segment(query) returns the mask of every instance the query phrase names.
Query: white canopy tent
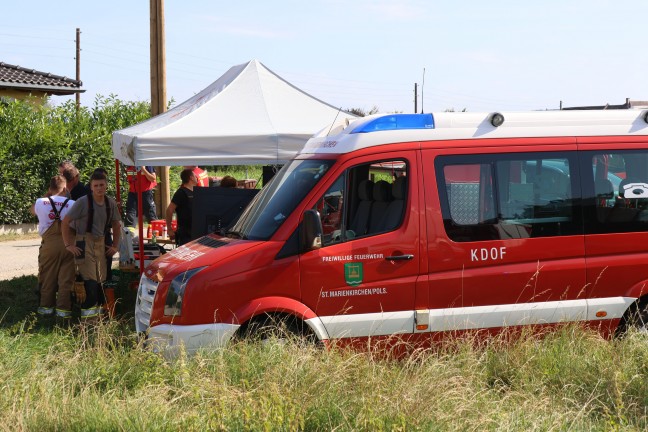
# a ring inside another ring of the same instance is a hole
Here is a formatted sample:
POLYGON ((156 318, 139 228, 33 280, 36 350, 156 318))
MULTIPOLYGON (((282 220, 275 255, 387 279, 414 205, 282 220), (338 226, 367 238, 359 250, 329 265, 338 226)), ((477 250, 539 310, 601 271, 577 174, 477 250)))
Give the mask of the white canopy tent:
MULTIPOLYGON (((344 119, 352 119, 356 116, 318 100, 283 79, 255 59, 246 63, 232 67, 216 81, 196 95, 170 110, 134 126, 113 132, 112 147, 115 158, 126 165, 150 166, 279 164, 287 162, 301 149, 312 135, 344 119)), ((139 233, 139 250, 143 250, 142 200, 140 192, 138 201, 139 233)), ((140 273, 144 267, 144 255, 140 253, 140 273)), ((118 186, 117 199, 121 200, 118 186)), ((120 164, 116 162, 117 174, 120 164)))
POLYGON ((271 71, 256 59, 246 63, 232 67, 216 81, 196 95, 170 110, 146 121, 113 133, 112 145, 115 158, 127 165, 173 166, 178 165, 229 165, 278 164, 287 162, 300 150, 311 136, 342 118, 355 118, 355 116, 323 102, 300 90, 271 71))

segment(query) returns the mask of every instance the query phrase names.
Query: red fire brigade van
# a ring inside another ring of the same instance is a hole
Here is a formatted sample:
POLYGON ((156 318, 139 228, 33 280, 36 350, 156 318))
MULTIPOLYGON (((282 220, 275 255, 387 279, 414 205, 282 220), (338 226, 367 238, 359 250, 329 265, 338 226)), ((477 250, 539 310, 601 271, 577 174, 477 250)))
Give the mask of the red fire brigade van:
POLYGON ((324 341, 378 340, 397 336, 420 341, 431 340, 441 332, 581 322, 611 333, 634 323, 647 332, 648 308, 648 112, 631 110, 475 114, 471 113, 395 114, 368 117, 328 130, 308 141, 303 151, 258 194, 226 236, 208 235, 158 258, 142 275, 136 307, 136 327, 165 348, 184 346, 189 352, 206 346, 219 346, 236 336, 253 336, 267 325, 280 324, 297 333, 324 341))

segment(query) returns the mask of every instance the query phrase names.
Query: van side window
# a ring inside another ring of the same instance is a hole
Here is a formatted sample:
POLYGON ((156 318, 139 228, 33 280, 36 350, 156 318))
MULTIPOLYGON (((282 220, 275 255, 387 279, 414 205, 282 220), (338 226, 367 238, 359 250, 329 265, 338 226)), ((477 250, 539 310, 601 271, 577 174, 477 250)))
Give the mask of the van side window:
POLYGON ((570 235, 581 233, 580 213, 575 207, 578 192, 576 154, 535 153, 505 154, 456 156, 443 156, 436 159, 437 178, 444 222, 448 236, 455 241, 471 241, 570 235))
POLYGON ((584 204, 586 211, 586 232, 591 234, 633 232, 648 231, 648 152, 641 150, 621 151, 617 150, 601 152, 584 152, 581 156, 581 169, 583 173, 584 204))
POLYGON ((313 208, 319 212, 323 227, 322 245, 326 246, 359 238, 391 231, 401 226, 404 217, 407 199, 407 163, 402 160, 386 160, 359 165, 345 171, 322 196, 313 208))

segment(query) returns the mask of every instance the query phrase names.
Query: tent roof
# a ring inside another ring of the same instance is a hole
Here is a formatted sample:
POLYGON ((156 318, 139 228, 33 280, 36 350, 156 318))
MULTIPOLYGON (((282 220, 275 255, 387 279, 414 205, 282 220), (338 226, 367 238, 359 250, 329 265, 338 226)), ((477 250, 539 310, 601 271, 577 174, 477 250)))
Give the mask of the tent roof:
POLYGON ((341 117, 351 118, 355 116, 323 102, 302 91, 280 77, 256 60, 232 67, 211 85, 189 99, 170 110, 139 124, 114 132, 112 140, 113 153, 117 159, 128 165, 172 166, 177 165, 232 165, 285 163, 295 155, 312 135, 332 124, 341 117))

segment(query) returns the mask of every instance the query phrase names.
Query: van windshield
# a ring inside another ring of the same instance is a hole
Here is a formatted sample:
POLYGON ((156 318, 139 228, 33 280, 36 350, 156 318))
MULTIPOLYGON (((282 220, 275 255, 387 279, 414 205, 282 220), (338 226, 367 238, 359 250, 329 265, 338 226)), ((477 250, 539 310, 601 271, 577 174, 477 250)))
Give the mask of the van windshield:
POLYGON ((228 235, 253 240, 268 240, 276 231, 293 211, 306 195, 323 176, 334 162, 334 160, 293 160, 282 168, 273 178, 271 182, 260 191, 245 209, 236 223, 228 233, 228 235))

